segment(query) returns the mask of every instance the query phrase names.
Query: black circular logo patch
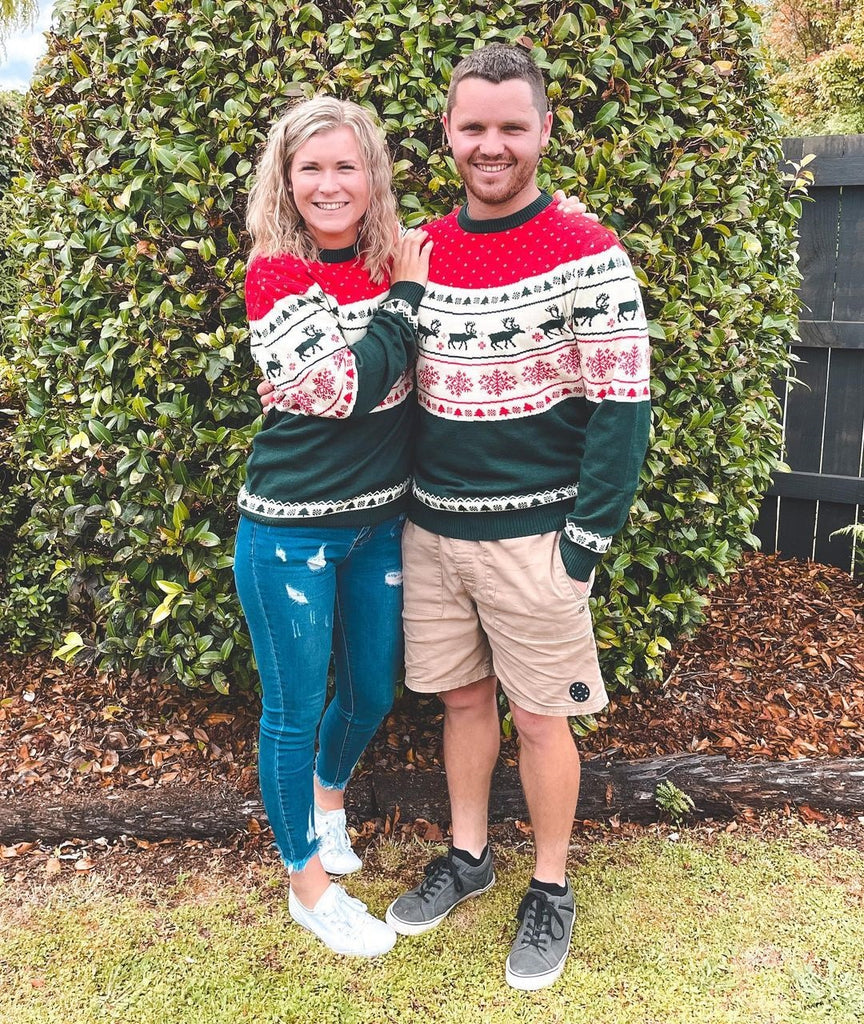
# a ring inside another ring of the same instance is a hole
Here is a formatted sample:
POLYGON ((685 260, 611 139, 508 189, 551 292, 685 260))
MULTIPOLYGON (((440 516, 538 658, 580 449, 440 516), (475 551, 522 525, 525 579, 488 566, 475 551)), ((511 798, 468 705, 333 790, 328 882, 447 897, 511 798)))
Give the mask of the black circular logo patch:
POLYGON ((572 699, 576 702, 584 702, 588 700, 590 696, 590 689, 585 683, 579 682, 573 682, 569 688, 569 693, 572 699))

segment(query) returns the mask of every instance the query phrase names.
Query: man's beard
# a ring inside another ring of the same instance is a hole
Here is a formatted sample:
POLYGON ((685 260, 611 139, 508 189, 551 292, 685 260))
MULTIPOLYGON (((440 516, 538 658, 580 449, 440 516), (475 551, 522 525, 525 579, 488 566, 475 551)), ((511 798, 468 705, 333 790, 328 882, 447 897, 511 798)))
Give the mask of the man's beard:
POLYGON ((516 163, 499 183, 484 184, 478 180, 481 175, 472 165, 471 160, 456 165, 462 179, 469 197, 473 196, 479 201, 491 206, 504 205, 520 193, 529 185, 535 182, 538 159, 533 165, 524 161, 516 163))

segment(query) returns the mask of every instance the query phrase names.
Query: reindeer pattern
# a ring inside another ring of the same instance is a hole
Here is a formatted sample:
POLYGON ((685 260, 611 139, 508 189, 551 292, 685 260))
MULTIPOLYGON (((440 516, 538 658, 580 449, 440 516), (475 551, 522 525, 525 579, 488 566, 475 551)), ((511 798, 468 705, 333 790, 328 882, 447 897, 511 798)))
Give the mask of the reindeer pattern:
POLYGON ((418 396, 421 404, 444 416, 479 416, 526 415, 572 396, 584 395, 598 399, 609 393, 641 401, 647 378, 647 357, 644 346, 645 321, 638 289, 625 255, 617 250, 575 261, 546 274, 493 288, 455 289, 449 293, 443 285, 432 283, 421 305, 417 365, 418 396), (638 383, 641 387, 620 390, 615 381, 638 383))
MULTIPOLYGON (((340 308, 316 284, 303 295, 290 295, 277 301, 267 317, 251 324, 251 351, 261 369, 277 390, 277 408, 284 411, 309 415, 342 417, 349 415, 355 399, 357 386, 355 362, 351 346, 365 336, 372 317, 379 305, 377 300, 365 300, 340 308)), ((380 408, 388 407, 404 399, 410 391, 410 376, 407 372, 394 386, 380 408)))

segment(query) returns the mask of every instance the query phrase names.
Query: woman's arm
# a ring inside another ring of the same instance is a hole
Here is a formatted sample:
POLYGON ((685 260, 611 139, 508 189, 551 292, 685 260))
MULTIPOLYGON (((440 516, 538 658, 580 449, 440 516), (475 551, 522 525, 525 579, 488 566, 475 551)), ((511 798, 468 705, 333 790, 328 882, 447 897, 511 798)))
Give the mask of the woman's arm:
POLYGON ((414 359, 416 346, 416 312, 425 288, 431 244, 424 232, 414 230, 401 239, 393 262, 391 292, 371 318, 364 336, 350 346, 342 331, 332 301, 309 276, 300 260, 263 260, 252 264, 247 279, 247 304, 250 315, 252 353, 272 390, 259 386, 259 393, 267 393, 271 401, 261 404, 296 414, 340 418, 366 413, 381 403, 414 359))

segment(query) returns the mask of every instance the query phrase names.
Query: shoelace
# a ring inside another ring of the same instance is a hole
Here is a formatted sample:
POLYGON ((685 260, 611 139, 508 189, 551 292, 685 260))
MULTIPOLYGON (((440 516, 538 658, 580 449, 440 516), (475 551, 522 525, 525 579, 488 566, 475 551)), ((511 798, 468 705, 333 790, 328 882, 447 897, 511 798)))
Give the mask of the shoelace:
POLYGON ((427 865, 424 879, 419 886, 418 895, 425 901, 431 898, 448 880, 452 880, 457 893, 461 894, 464 890, 464 885, 457 871, 452 862, 452 857, 449 855, 436 858, 427 865))
POLYGON ((319 845, 325 849, 337 852, 345 852, 351 849, 351 843, 347 831, 344 827, 333 826, 327 827, 319 837, 319 845))
POLYGON ((357 917, 363 915, 367 910, 367 905, 357 898, 350 895, 339 885, 340 897, 334 906, 325 911, 323 916, 341 924, 351 927, 355 925, 357 917))
POLYGON ((517 912, 517 918, 521 924, 527 918, 527 922, 519 944, 535 946, 538 950, 545 951, 551 938, 558 940, 564 938, 565 928, 563 920, 557 910, 549 901, 545 893, 530 889, 523 898, 517 912), (554 935, 553 923, 557 923, 560 929, 560 934, 554 935))

